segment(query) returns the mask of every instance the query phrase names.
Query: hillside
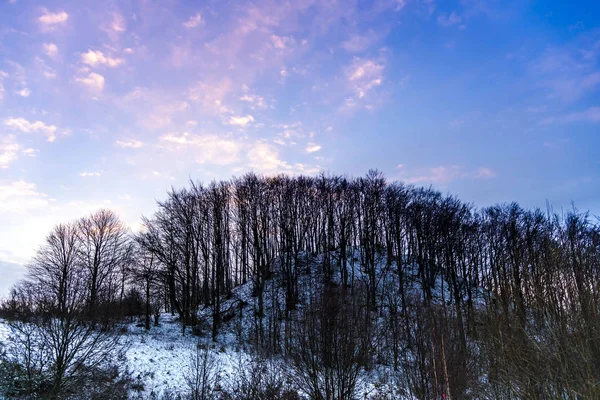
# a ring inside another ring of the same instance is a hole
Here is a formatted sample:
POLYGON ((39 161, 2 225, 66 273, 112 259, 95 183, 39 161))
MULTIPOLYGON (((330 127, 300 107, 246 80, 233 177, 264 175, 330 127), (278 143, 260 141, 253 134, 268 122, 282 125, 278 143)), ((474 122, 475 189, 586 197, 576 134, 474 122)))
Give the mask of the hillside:
POLYGON ((2 305, 3 317, 20 333, 9 338, 1 362, 3 391, 11 396, 97 396, 128 397, 241 399, 304 398, 328 400, 430 398, 597 398, 600 351, 598 344, 600 297, 600 229, 587 214, 576 211, 563 215, 520 208, 516 203, 479 209, 436 191, 388 182, 375 171, 363 178, 327 177, 262 177, 250 174, 241 178, 171 191, 153 216, 143 219, 144 230, 132 236, 113 211, 101 210, 80 220, 56 226, 31 262, 28 275, 2 305))

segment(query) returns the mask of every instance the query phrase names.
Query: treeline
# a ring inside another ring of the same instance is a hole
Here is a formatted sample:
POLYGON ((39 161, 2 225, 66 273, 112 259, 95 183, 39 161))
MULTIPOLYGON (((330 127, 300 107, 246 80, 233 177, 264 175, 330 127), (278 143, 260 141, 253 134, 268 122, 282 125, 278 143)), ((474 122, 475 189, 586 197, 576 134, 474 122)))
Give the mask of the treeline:
POLYGON ((315 399, 353 399, 359 378, 382 365, 393 371, 388 383, 373 391, 373 398, 396 398, 403 395, 427 399, 600 398, 600 323, 598 312, 600 288, 600 227, 585 213, 554 214, 551 210, 525 210, 514 203, 479 209, 433 190, 388 181, 377 171, 371 171, 363 178, 321 175, 316 177, 260 176, 254 174, 206 185, 191 182, 189 187, 170 191, 153 216, 143 219, 143 229, 135 234, 128 232, 115 214, 105 210, 76 222, 57 226, 29 265, 29 277, 17 286, 4 306, 4 314, 26 321, 45 315, 53 321, 75 315, 95 332, 110 327, 127 316, 142 315, 147 330, 162 309, 179 315, 183 333, 203 334, 207 321, 214 341, 224 326, 237 316, 250 315, 249 329, 238 337, 265 356, 283 358, 293 372, 291 381, 315 399), (255 301, 250 304, 234 297, 235 287, 250 283, 255 301), (210 309, 210 321, 198 319, 199 310, 210 309))

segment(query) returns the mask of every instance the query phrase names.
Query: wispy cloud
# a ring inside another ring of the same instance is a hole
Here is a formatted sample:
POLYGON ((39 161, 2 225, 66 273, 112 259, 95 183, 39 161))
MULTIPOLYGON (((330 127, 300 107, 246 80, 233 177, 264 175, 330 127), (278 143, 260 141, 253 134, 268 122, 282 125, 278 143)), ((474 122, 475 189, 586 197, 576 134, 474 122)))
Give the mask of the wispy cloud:
POLYGON ((383 73, 385 66, 383 60, 371 59, 365 59, 356 57, 345 70, 347 84, 351 91, 350 97, 345 98, 345 106, 348 108, 353 108, 357 106, 359 101, 366 98, 371 91, 382 84, 384 80, 383 73))
POLYGON ((196 13, 196 14, 190 17, 187 21, 183 23, 183 26, 189 29, 195 28, 203 24, 204 22, 201 14, 200 13, 196 13))
POLYGON ((87 76, 77 77, 75 78, 75 82, 79 83, 83 85, 89 89, 94 93, 100 93, 104 90, 105 80, 103 76, 99 74, 94 72, 90 72, 87 76))
POLYGON ((171 151, 191 151, 195 161, 200 164, 229 165, 241 161, 241 153, 243 145, 239 141, 214 135, 198 135, 187 133, 169 133, 160 137, 160 141, 171 151))
POLYGON ((476 176, 476 178, 487 179, 495 178, 497 176, 496 172, 486 167, 482 167, 478 169, 476 176))
POLYGON ((422 174, 411 176, 406 175, 403 179, 408 183, 431 183, 446 184, 455 179, 463 175, 462 167, 457 166, 439 166, 437 167, 429 168, 422 174))
POLYGON ((18 158, 18 154, 20 147, 16 140, 16 137, 13 135, 2 135, 0 138, 0 169, 4 169, 8 168, 10 164, 18 158))
POLYGON ((438 25, 439 25, 446 28, 461 24, 463 22, 463 18, 455 12, 454 11, 449 14, 442 14, 437 17, 437 21, 438 25))
POLYGON ((542 124, 563 123, 577 122, 600 123, 600 106, 593 106, 595 107, 590 107, 582 111, 573 112, 562 115, 556 116, 547 117, 542 120, 542 124))
POLYGON ((428 184, 426 183, 444 185, 449 183, 458 179, 491 179, 497 176, 496 172, 487 167, 480 167, 474 171, 470 171, 458 165, 446 166, 440 166, 423 169, 416 169, 414 173, 409 172, 404 164, 398 164, 397 168, 400 172, 400 179, 408 183, 415 184, 428 184))
POLYGON ((600 107, 596 106, 597 107, 591 107, 583 111, 571 113, 564 118, 568 121, 583 121, 587 122, 600 123, 600 107))
POLYGON ((44 43, 43 45, 44 53, 49 57, 55 57, 58 53, 58 48, 56 44, 52 43, 44 43))
POLYGON ((264 97, 249 93, 246 92, 239 98, 241 101, 249 103, 252 109, 265 109, 269 107, 264 97))
POLYGON ((320 167, 308 165, 300 163, 291 163, 283 159, 278 151, 277 147, 260 140, 250 144, 247 153, 247 166, 258 172, 270 175, 281 173, 285 173, 293 175, 298 174, 314 174, 320 171, 320 167))
POLYGON ((57 127, 53 125, 48 125, 40 121, 31 122, 23 118, 9 118, 4 120, 4 125, 10 129, 15 130, 26 133, 39 132, 45 134, 47 138, 48 142, 53 142, 56 137, 57 127))
POLYGON ((232 92, 232 82, 228 77, 220 80, 216 80, 211 82, 199 82, 191 86, 188 90, 188 97, 191 101, 199 103, 202 107, 202 111, 218 114, 230 112, 230 110, 225 103, 227 96, 232 92))
POLYGON ((5 71, 0 70, 0 101, 2 101, 4 97, 5 89, 3 85, 3 80, 9 76, 5 71))
POLYGON ((32 148, 26 148, 21 151, 22 154, 29 157, 36 157, 36 154, 39 153, 39 150, 32 148))
POLYGON ((314 143, 309 143, 306 148, 306 152, 311 153, 319 151, 321 148, 321 146, 314 143))
POLYGON ((118 34, 122 33, 126 31, 126 23, 124 18, 121 14, 117 13, 113 13, 111 21, 109 25, 109 27, 110 31, 118 34))
POLYGON ((86 53, 81 53, 81 59, 82 63, 89 65, 93 67, 100 65, 105 65, 112 68, 116 67, 122 64, 125 61, 121 58, 117 58, 108 56, 105 56, 103 52, 98 50, 93 50, 89 49, 86 53))
POLYGON ((42 26, 43 30, 53 30, 60 26, 65 25, 69 18, 69 15, 64 11, 53 12, 45 11, 38 19, 38 20, 42 26))
POLYGON ((236 126, 245 127, 249 125, 250 123, 254 122, 254 117, 251 115, 247 115, 245 116, 231 116, 228 120, 228 124, 236 126))
POLYGON ((6 183, 0 183, 0 214, 4 213, 11 214, 24 214, 33 210, 37 210, 45 208, 50 204, 47 195, 38 191, 36 184, 22 180, 6 183))
POLYGON ((262 172, 273 172, 289 170, 291 167, 288 163, 281 159, 277 150, 275 147, 263 142, 258 142, 252 146, 248 152, 248 157, 250 166, 255 169, 262 172))
POLYGON ((115 142, 117 146, 125 148, 137 149, 143 147, 144 143, 138 140, 118 140, 115 142))
POLYGON ((79 173, 79 176, 84 177, 97 177, 101 176, 101 173, 96 171, 94 172, 83 172, 79 173))
POLYGON ((359 53, 364 51, 368 49, 377 42, 378 38, 374 31, 370 30, 363 34, 355 34, 351 35, 349 39, 343 41, 341 47, 345 50, 351 53, 359 53))
POLYGON ((15 92, 16 94, 22 97, 26 98, 30 96, 31 94, 31 90, 27 88, 23 88, 15 92))
POLYGON ((566 102, 574 102, 594 92, 600 85, 600 68, 596 62, 600 56, 600 40, 594 41, 583 35, 583 37, 563 46, 548 48, 537 58, 530 63, 531 72, 540 86, 549 90, 548 97, 566 102))

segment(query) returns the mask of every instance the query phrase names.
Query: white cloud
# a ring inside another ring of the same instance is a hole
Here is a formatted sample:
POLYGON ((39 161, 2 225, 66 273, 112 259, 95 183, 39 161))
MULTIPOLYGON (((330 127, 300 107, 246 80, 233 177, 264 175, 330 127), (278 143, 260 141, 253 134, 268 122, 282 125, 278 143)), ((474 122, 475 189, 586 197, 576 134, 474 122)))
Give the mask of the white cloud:
POLYGON ((22 180, 1 184, 0 185, 0 213, 17 214, 23 214, 31 211, 48 207, 49 201, 46 195, 37 191, 36 185, 22 180))
POLYGON ((583 111, 579 112, 575 112, 567 115, 565 118, 566 121, 571 122, 579 121, 599 123, 600 121, 600 107, 591 107, 583 111))
POLYGON ((356 81, 361 80, 367 78, 379 77, 384 68, 384 65, 379 64, 372 60, 366 60, 355 58, 352 65, 349 69, 347 74, 350 81, 356 81))
POLYGON ((189 29, 197 27, 203 24, 204 22, 202 17, 200 13, 196 13, 196 14, 190 17, 189 20, 183 23, 183 26, 189 29))
POLYGON ((228 121, 228 124, 236 126, 240 126, 244 127, 248 125, 252 122, 254 121, 254 117, 251 115, 248 115, 244 116, 231 116, 228 121))
POLYGON ((495 177, 497 176, 496 172, 486 167, 482 167, 478 169, 476 176, 478 178, 486 179, 490 179, 495 177))
POLYGON ((53 30, 58 26, 63 25, 68 21, 69 15, 64 11, 57 12, 53 13, 47 11, 38 18, 38 20, 42 25, 44 29, 49 30, 53 30))
POLYGON ((125 20, 122 15, 118 13, 114 13, 113 16, 112 22, 110 25, 110 29, 114 32, 118 33, 122 33, 125 32, 126 28, 125 20))
POLYGON ((97 177, 101 176, 101 173, 99 172, 81 172, 79 175, 79 176, 84 177, 97 177))
POLYGON ((241 142, 215 135, 195 135, 188 133, 169 133, 160 137, 160 141, 164 143, 167 149, 172 151, 189 150, 197 163, 204 164, 227 165, 235 163, 240 160, 240 152, 243 146, 241 142))
POLYGON ((32 148, 27 148, 25 149, 24 149, 20 152, 23 154, 30 157, 36 157, 36 153, 40 152, 39 151, 39 150, 32 148))
POLYGON ((589 107, 588 109, 581 111, 573 112, 565 115, 553 117, 547 117, 540 122, 543 124, 551 124, 557 122, 567 123, 570 122, 579 122, 600 123, 600 105, 595 107, 589 107))
POLYGON ((271 42, 274 48, 279 50, 283 50, 288 49, 295 46, 296 42, 294 38, 289 36, 280 36, 273 34, 271 36, 271 42))
POLYGON ((597 40, 593 41, 586 40, 577 41, 558 47, 547 48, 541 55, 530 64, 532 78, 536 80, 541 86, 549 89, 549 98, 557 98, 565 102, 573 102, 597 90, 600 85, 600 72, 597 61, 600 56, 600 47, 597 40))
POLYGON ((444 166, 438 166, 440 167, 429 168, 424 174, 407 177, 403 178, 408 183, 422 183, 426 182, 443 184, 448 183, 453 180, 462 175, 463 173, 461 168, 457 166, 452 166, 448 167, 444 166))
POLYGON ((311 153, 319 151, 321 148, 321 146, 314 143, 309 143, 306 148, 306 152, 311 153))
POLYGON ((104 88, 105 80, 103 76, 97 73, 91 72, 85 77, 81 77, 75 78, 75 82, 77 82, 86 86, 90 89, 95 92, 102 92, 103 88, 104 88))
POLYGON ((123 141, 119 140, 115 142, 117 146, 125 148, 137 149, 143 146, 144 144, 143 142, 136 140, 125 140, 123 141))
POLYGON ((418 170, 418 172, 413 174, 408 172, 404 164, 398 164, 396 168, 400 171, 402 180, 412 184, 425 184, 430 183, 444 185, 458 179, 491 179, 496 177, 496 172, 487 167, 481 167, 474 171, 469 171, 457 165, 447 166, 441 166, 430 168, 418 170))
POLYGON ((15 92, 15 93, 20 96, 25 98, 29 97, 31 93, 30 89, 26 88, 24 88, 22 89, 15 92))
POLYGON ((58 53, 58 47, 53 43, 44 43, 43 46, 44 51, 47 56, 51 57, 55 57, 58 53))
POLYGON ((342 43, 341 47, 347 51, 353 53, 357 53, 362 52, 366 50, 377 41, 377 36, 372 30, 367 33, 362 35, 353 35, 347 40, 342 43))
POLYGON ((188 133, 184 133, 180 135, 178 135, 174 133, 168 133, 168 134, 161 136, 160 140, 163 141, 172 143, 180 145, 184 145, 192 142, 188 141, 188 136, 190 136, 190 134, 188 133))
POLYGON ((251 104, 251 108, 254 109, 264 109, 268 108, 268 106, 264 98, 264 97, 253 94, 248 93, 244 93, 240 98, 240 100, 251 104))
POLYGON ((44 71, 44 76, 49 79, 52 79, 56 77, 56 73, 53 71, 44 71))
POLYGON ((288 163, 280 159, 277 149, 275 147, 263 142, 258 141, 248 150, 247 156, 251 167, 260 171, 270 172, 273 173, 278 171, 287 170, 291 168, 288 163))
POLYGON ((448 14, 442 14, 438 16, 437 21, 438 24, 443 27, 449 27, 463 23, 462 22, 462 17, 455 12, 451 12, 448 16, 448 14))
MULTIPOLYGON (((12 72, 10 76, 20 87, 27 87, 26 71, 24 67, 20 64, 7 59, 6 64, 12 68, 12 72)), ((0 72, 0 79, 8 78, 8 74, 0 72)))
POLYGON ((406 0, 395 0, 395 10, 398 11, 402 9, 406 6, 406 0))
POLYGON ((218 114, 222 114, 232 112, 224 103, 226 98, 232 90, 232 84, 230 78, 225 78, 221 80, 214 80, 209 83, 205 82, 199 82, 188 89, 188 99, 198 103, 202 106, 203 111, 218 114))
POLYGON ((101 51, 97 50, 95 51, 90 49, 85 53, 81 53, 81 59, 82 63, 89 65, 93 67, 100 65, 105 65, 112 68, 119 66, 123 63, 123 59, 119 58, 114 58, 109 56, 105 56, 101 51))
POLYGON ((13 162, 18 158, 18 154, 20 147, 16 141, 15 135, 6 135, 4 136, 0 136, 0 169, 6 169, 13 162))
POLYGON ((14 130, 17 130, 25 133, 36 132, 41 132, 46 134, 48 142, 53 142, 55 140, 56 136, 57 127, 53 125, 47 125, 40 121, 31 122, 23 118, 9 118, 4 121, 4 125, 14 130))
MULTIPOLYGON (((374 60, 355 58, 350 66, 346 68, 346 76, 351 89, 357 94, 359 99, 364 98, 370 90, 382 84, 383 80, 383 71, 385 67, 383 63, 374 60)), ((346 100, 346 104, 349 106, 356 106, 356 99, 351 98, 346 100)))
POLYGON ((298 163, 291 164, 281 158, 279 153, 277 147, 270 144, 260 139, 247 147, 247 161, 249 167, 259 172, 269 174, 287 173, 288 174, 313 174, 319 172, 320 168, 317 166, 309 166, 304 164, 298 163))

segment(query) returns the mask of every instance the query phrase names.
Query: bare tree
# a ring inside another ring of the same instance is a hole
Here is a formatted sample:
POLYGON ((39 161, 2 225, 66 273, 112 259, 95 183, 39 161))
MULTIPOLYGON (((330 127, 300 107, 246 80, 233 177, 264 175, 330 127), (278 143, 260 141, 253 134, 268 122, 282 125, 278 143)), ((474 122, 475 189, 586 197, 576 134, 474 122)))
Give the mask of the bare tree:
POLYGON ((151 315, 153 314, 152 304, 154 295, 153 290, 157 284, 161 273, 159 262, 157 258, 154 254, 147 251, 138 245, 132 255, 133 260, 128 271, 129 276, 133 283, 141 285, 144 293, 144 324, 146 330, 150 330, 151 315))
POLYGON ((99 304, 105 302, 104 310, 108 311, 106 306, 112 301, 119 301, 123 299, 125 290, 124 286, 126 277, 122 273, 129 260, 131 248, 128 232, 126 228, 115 213, 109 210, 101 210, 88 217, 81 219, 78 224, 78 229, 80 245, 80 257, 81 263, 86 273, 86 280, 88 287, 88 297, 87 302, 89 317, 94 321, 97 317, 99 304))
POLYGON ((195 345, 191 354, 189 368, 185 378, 189 390, 190 396, 192 400, 208 400, 217 398, 217 385, 220 379, 219 365, 215 356, 208 345, 204 345, 199 342, 195 345))
POLYGON ((298 387, 304 388, 310 398, 320 400, 349 400, 354 398, 356 386, 362 369, 368 365, 371 352, 369 332, 369 320, 366 307, 361 307, 357 297, 350 297, 343 291, 327 289, 321 296, 309 305, 296 325, 297 336, 295 344, 290 353, 291 362, 298 387))
POLYGON ((58 314, 38 314, 24 322, 17 320, 8 323, 12 332, 6 344, 6 354, 1 362, 4 370, 1 374, 5 382, 11 382, 9 390, 19 396, 38 396, 56 398, 73 394, 96 379, 102 380, 102 372, 112 367, 115 358, 122 347, 117 332, 113 329, 96 329, 76 311, 69 311, 58 314))
POLYGON ((80 266, 81 260, 79 251, 81 245, 76 225, 71 223, 57 225, 47 237, 43 245, 37 252, 33 259, 28 265, 28 287, 34 288, 37 298, 36 305, 51 308, 47 311, 56 312, 61 315, 74 311, 80 307, 86 293, 83 283, 84 278, 80 266))

